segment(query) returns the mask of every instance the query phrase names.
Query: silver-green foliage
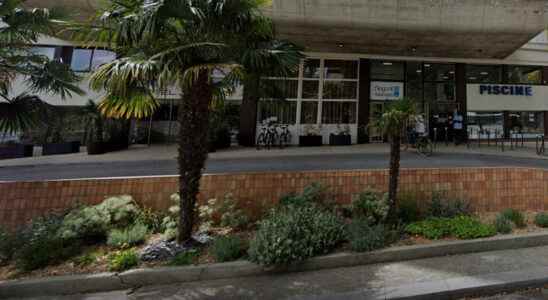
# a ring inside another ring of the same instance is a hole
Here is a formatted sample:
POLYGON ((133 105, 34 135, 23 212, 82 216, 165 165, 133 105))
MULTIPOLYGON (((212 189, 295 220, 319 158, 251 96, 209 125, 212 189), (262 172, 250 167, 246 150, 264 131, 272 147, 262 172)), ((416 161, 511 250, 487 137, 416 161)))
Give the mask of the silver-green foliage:
POLYGON ((140 210, 131 196, 126 196, 112 197, 107 199, 97 205, 74 210, 65 217, 59 232, 61 237, 65 239, 82 238, 80 239, 91 238, 100 238, 105 236, 110 229, 115 228, 123 228, 128 226, 133 223, 139 214, 140 210))
POLYGON ((352 211, 353 217, 358 218, 365 219, 371 224, 378 224, 383 223, 386 219, 388 215, 389 210, 388 195, 386 194, 382 195, 374 191, 370 190, 365 190, 352 200, 352 211))
POLYGON ((125 229, 114 229, 109 232, 107 241, 107 245, 114 247, 120 248, 125 247, 130 247, 144 242, 146 238, 149 233, 147 226, 141 223, 137 223, 125 229))
POLYGON ((385 246, 385 227, 381 224, 375 225, 371 225, 367 219, 356 219, 351 222, 348 226, 347 231, 348 237, 350 244, 352 250, 358 252, 363 252, 370 251, 381 248, 385 246))
POLYGON ((321 209, 314 205, 305 205, 301 206, 292 206, 275 210, 265 219, 259 223, 259 228, 254 238, 250 243, 249 256, 251 261, 263 265, 284 265, 305 260, 310 257, 326 253, 332 250, 344 237, 344 226, 341 220, 336 215, 321 209))

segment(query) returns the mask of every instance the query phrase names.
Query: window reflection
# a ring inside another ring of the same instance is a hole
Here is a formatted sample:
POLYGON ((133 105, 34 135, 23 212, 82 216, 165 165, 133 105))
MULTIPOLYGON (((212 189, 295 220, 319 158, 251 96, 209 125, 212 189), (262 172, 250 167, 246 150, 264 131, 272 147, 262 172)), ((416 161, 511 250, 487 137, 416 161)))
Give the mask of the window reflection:
POLYGON ((89 71, 90 67, 93 50, 87 49, 74 49, 73 51, 71 63, 71 68, 73 71, 82 72, 89 71))
POLYGON ((97 50, 97 49, 93 51, 93 57, 92 62, 91 69, 94 70, 98 68, 104 64, 108 63, 116 59, 116 54, 113 52, 106 50, 97 50))
POLYGON ((502 83, 502 67, 494 65, 466 65, 466 81, 469 83, 502 83))

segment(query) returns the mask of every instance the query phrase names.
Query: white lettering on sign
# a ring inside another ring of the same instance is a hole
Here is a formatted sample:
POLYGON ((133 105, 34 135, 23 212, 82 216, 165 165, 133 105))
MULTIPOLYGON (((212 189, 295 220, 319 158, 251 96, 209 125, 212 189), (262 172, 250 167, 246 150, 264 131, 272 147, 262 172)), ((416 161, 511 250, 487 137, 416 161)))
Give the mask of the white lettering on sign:
POLYGON ((403 91, 404 91, 404 82, 391 82, 373 81, 371 83, 371 87, 370 100, 397 100, 402 99, 404 95, 403 91))

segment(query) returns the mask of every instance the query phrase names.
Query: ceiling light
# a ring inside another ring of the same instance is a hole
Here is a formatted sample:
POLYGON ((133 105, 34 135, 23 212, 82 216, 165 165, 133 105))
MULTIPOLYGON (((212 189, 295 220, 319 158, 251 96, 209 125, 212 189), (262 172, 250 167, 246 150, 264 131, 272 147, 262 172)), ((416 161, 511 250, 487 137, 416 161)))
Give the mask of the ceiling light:
POLYGON ((485 76, 486 75, 490 74, 487 72, 481 72, 480 74, 485 76))
POLYGON ((343 43, 339 43, 338 46, 339 48, 343 48, 344 46, 344 44, 343 43))
POLYGON ((415 71, 418 73, 422 73, 422 70, 419 69, 415 71))
POLYGON ((475 80, 478 78, 476 77, 469 77, 469 80, 475 80))
POLYGON ((449 71, 449 74, 454 74, 456 72, 452 71, 449 71))
POLYGON ((394 64, 391 62, 383 62, 383 65, 388 66, 390 66, 394 64))
POLYGON ((428 68, 428 67, 432 66, 429 64, 425 64, 424 66, 428 68))

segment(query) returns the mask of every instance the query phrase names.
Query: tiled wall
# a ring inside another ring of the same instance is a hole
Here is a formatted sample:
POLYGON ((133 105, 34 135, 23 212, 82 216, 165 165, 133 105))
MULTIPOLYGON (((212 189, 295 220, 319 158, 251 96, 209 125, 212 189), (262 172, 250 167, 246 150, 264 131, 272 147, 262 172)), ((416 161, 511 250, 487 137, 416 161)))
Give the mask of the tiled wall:
MULTIPOLYGON (((543 210, 548 207, 548 172, 540 169, 516 168, 456 168, 452 169, 405 169, 401 171, 400 186, 400 193, 414 197, 425 203, 434 191, 443 193, 450 197, 469 200, 477 212, 493 212, 508 207, 524 210, 543 210)), ((97 204, 106 197, 111 195, 130 194, 140 203, 155 209, 166 209, 170 204, 169 196, 177 190, 177 177, 159 177, 75 180, 34 182, 0 182, 0 226, 14 227, 32 218, 54 210, 62 210, 80 203, 97 204)), ((349 202, 353 196, 368 187, 383 191, 387 189, 388 174, 387 170, 365 170, 363 171, 322 171, 205 175, 202 181, 201 201, 211 198, 221 198, 227 193, 232 193, 244 207, 254 211, 264 202, 274 202, 281 196, 290 192, 296 192, 312 182, 321 182, 331 187, 331 190, 338 202, 349 202)))

